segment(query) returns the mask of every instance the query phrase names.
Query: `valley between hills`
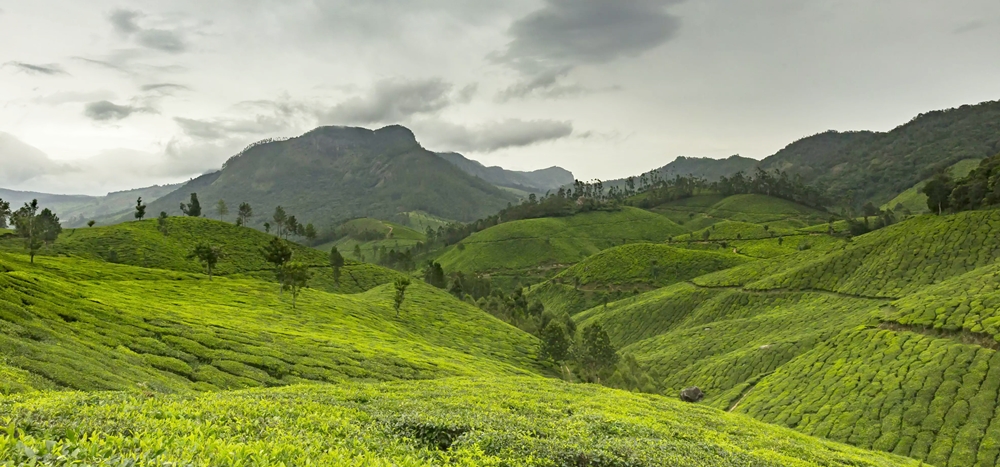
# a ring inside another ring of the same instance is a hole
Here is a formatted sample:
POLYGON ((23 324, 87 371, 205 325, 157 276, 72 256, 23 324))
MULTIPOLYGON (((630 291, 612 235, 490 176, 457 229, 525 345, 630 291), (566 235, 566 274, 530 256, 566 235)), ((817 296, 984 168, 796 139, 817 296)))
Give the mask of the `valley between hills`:
POLYGON ((519 173, 424 149, 407 128, 322 127, 300 136, 252 145, 216 171, 177 186, 155 187, 90 199, 0 190, 0 328, 0 463, 7 465, 95 465, 594 466, 1000 466, 1000 133, 997 102, 921 114, 890 132, 821 133, 795 142, 766 160, 680 158, 667 166, 621 180, 581 182, 560 167, 519 173))

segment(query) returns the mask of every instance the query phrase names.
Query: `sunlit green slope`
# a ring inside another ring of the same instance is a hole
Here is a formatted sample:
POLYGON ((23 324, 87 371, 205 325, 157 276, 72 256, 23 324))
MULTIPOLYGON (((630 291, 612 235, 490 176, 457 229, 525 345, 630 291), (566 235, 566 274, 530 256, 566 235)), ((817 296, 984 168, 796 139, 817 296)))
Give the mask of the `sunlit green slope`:
POLYGON ((726 269, 747 262, 751 259, 726 251, 705 251, 677 248, 663 244, 637 243, 610 248, 585 259, 547 281, 532 288, 529 294, 531 298, 541 300, 546 309, 572 314, 597 305, 608 299, 612 301, 635 292, 661 287, 697 277, 715 271, 726 269))
POLYGON ((779 229, 797 228, 824 222, 829 218, 829 214, 782 199, 763 195, 745 194, 726 197, 721 195, 703 195, 670 202, 651 209, 683 225, 691 231, 696 231, 725 220, 755 224, 763 224, 768 223, 779 229))
POLYGON ((684 387, 695 384, 707 392, 706 403, 835 440, 910 456, 938 465, 996 465, 1000 454, 1000 420, 996 368, 1000 368, 997 303, 1000 212, 980 211, 942 217, 923 216, 867 234, 829 252, 808 250, 741 265, 582 312, 574 317, 582 327, 599 322, 625 354, 633 355, 666 394, 684 387))
POLYGON ((280 295, 276 284, 259 280, 217 277, 211 282, 203 275, 148 269, 70 258, 37 258, 34 266, 24 256, 0 254, 0 372, 14 372, 13 382, 0 381, 0 392, 40 389, 69 388, 86 390, 146 388, 157 391, 168 391, 284 385, 307 381, 422 379, 454 375, 521 374, 535 370, 536 339, 439 290, 418 282, 409 287, 399 318, 394 317, 391 286, 381 286, 359 295, 338 295, 316 290, 304 290, 294 310, 288 293, 280 295))
POLYGON ((919 465, 916 461, 835 444, 738 416, 665 398, 543 379, 524 378, 454 379, 399 383, 366 384, 352 383, 213 393, 190 396, 167 396, 136 393, 52 394, 0 399, 0 423, 13 428, 0 434, 0 458, 16 463, 61 457, 63 463, 120 464, 132 459, 138 465, 310 465, 410 467, 415 466, 590 466, 594 467, 715 466, 803 467, 808 466, 879 467, 919 465))
MULTIPOLYGON (((42 249, 41 255, 66 255, 101 261, 184 272, 204 272, 204 267, 188 255, 198 243, 205 242, 221 248, 224 257, 218 264, 214 273, 220 275, 247 275, 272 280, 271 265, 264 260, 261 250, 274 237, 259 231, 205 218, 173 217, 166 220, 166 234, 159 230, 157 220, 134 221, 105 227, 66 229, 54 244, 42 249)), ((335 283, 330 265, 328 253, 292 243, 293 259, 311 265, 314 278, 312 284, 325 290, 355 293, 392 281, 399 273, 373 265, 349 261, 343 270, 341 284, 335 283)), ((23 252, 23 242, 14 238, 0 240, 0 251, 23 252)))
MULTIPOLYGON (((927 204, 927 196, 921 192, 927 181, 925 180, 904 191, 888 202, 883 205, 881 209, 890 209, 897 210, 899 206, 908 211, 915 213, 925 213, 929 211, 927 204)), ((982 159, 965 159, 955 164, 948 168, 948 173, 956 180, 966 177, 970 172, 978 167, 982 159)))
POLYGON ((684 229, 665 217, 636 208, 626 207, 619 211, 605 212, 591 212, 565 217, 530 219, 503 223, 472 235, 447 251, 438 260, 446 271, 481 272, 509 272, 541 267, 566 267, 606 248, 630 242, 662 242, 673 236, 684 233, 684 229))

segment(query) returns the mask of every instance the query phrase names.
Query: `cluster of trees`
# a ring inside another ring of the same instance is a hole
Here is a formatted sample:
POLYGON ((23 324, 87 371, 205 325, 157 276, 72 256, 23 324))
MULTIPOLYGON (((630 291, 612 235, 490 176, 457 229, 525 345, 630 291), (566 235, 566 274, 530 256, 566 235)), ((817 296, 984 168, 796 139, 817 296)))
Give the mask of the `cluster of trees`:
POLYGON ((797 174, 790 178, 786 172, 776 169, 772 171, 766 171, 758 167, 752 176, 747 176, 742 172, 738 172, 730 177, 721 177, 718 181, 711 184, 712 190, 727 196, 738 194, 761 194, 788 200, 807 206, 822 210, 830 203, 820 191, 805 184, 802 177, 797 174))
POLYGON ((930 210, 939 214, 952 211, 956 212, 960 211, 980 209, 1000 205, 1000 154, 981 161, 979 167, 970 172, 966 177, 956 181, 951 178, 947 171, 942 171, 936 175, 924 186, 923 191, 928 197, 927 205, 930 210))
POLYGON ((62 230, 59 218, 54 212, 47 208, 39 210, 37 199, 25 204, 16 211, 12 211, 9 202, 0 199, 0 226, 7 229, 8 225, 13 227, 16 235, 24 240, 25 248, 29 254, 32 265, 34 258, 43 246, 55 242, 62 230))
MULTIPOLYGON (((275 237, 260 251, 265 260, 272 265, 276 280, 280 285, 280 292, 289 291, 292 296, 292 306, 296 308, 297 298, 302 290, 308 286, 308 282, 311 278, 311 273, 308 266, 301 262, 293 261, 293 251, 286 241, 279 237, 275 237)), ((334 267, 336 275, 339 281, 339 267, 334 267)))
POLYGON ((289 235, 293 235, 304 238, 311 241, 317 238, 317 232, 312 223, 303 224, 293 215, 288 215, 284 208, 280 205, 276 207, 272 217, 273 225, 269 222, 264 223, 265 232, 270 233, 272 228, 278 237, 287 239, 289 235))

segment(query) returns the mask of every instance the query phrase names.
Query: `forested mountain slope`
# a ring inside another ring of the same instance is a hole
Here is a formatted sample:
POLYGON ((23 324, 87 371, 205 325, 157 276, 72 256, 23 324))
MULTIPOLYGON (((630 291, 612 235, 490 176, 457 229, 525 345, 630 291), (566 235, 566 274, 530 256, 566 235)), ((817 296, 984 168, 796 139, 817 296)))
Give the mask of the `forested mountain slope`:
POLYGON ((471 160, 458 153, 438 153, 439 156, 450 162, 468 174, 484 180, 494 185, 543 194, 549 191, 554 191, 563 186, 570 185, 575 181, 572 173, 560 167, 551 167, 528 172, 507 170, 496 166, 487 167, 477 161, 471 160))
POLYGON ((191 193, 197 193, 205 215, 214 216, 213 208, 218 200, 226 200, 234 213, 239 203, 249 202, 256 215, 250 219, 250 226, 260 226, 268 219, 276 206, 282 206, 301 221, 326 227, 354 217, 373 217, 387 220, 401 212, 422 211, 448 219, 467 221, 491 215, 517 198, 513 195, 466 173, 433 153, 422 148, 408 129, 398 126, 390 126, 375 131, 348 127, 321 127, 289 140, 267 142, 253 146, 228 161, 219 172, 199 177, 169 195, 149 204, 149 213, 180 214, 179 205, 187 202, 191 193))
POLYGON ((762 161, 760 166, 767 170, 779 169, 802 177, 805 181, 822 189, 831 199, 859 207, 867 201, 879 206, 935 173, 965 159, 982 159, 1000 152, 1000 100, 956 108, 929 112, 920 115, 888 132, 826 132, 798 140, 762 161))

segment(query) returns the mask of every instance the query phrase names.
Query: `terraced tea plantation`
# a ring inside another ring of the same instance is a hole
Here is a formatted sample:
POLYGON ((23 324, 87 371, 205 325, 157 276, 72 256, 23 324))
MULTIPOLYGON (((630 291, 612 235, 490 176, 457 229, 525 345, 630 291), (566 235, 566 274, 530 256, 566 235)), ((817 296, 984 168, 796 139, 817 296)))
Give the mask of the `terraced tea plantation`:
POLYGON ((704 389, 707 404, 829 439, 903 455, 941 466, 997 465, 1000 452, 1000 414, 998 407, 1000 319, 997 310, 1000 270, 996 264, 1000 251, 1000 212, 982 211, 943 216, 921 216, 865 235, 825 251, 806 250, 747 263, 585 311, 574 317, 581 328, 599 322, 623 353, 634 356, 659 384, 658 390, 668 395, 692 384, 704 389))

